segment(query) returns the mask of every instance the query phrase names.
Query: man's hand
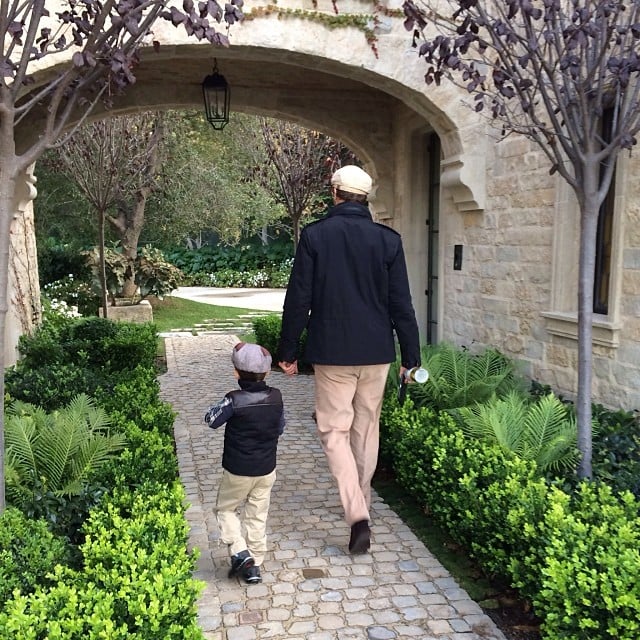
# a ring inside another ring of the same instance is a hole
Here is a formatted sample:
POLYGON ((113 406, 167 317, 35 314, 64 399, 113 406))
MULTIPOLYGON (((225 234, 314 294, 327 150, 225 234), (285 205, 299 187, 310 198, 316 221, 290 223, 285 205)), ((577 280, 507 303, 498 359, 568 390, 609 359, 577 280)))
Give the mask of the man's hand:
POLYGON ((286 375, 293 375, 298 373, 297 361, 290 362, 282 361, 278 363, 279 366, 286 375))

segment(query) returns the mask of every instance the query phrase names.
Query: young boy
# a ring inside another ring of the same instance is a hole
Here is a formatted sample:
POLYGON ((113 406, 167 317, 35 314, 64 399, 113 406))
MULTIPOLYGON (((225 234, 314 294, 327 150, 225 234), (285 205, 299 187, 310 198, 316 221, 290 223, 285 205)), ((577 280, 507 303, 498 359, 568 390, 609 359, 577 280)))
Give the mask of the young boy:
POLYGON ((282 397, 278 389, 267 386, 264 380, 271 369, 272 359, 268 351, 259 345, 240 342, 233 349, 231 358, 240 389, 231 391, 219 402, 208 409, 204 419, 208 426, 215 429, 226 423, 222 461, 223 471, 216 502, 216 514, 222 541, 228 545, 231 553, 231 566, 228 577, 241 575, 247 584, 261 583, 260 569, 266 552, 266 524, 272 487, 276 478, 276 458, 278 438, 283 432, 285 424, 282 397), (245 502, 244 515, 245 539, 236 509, 245 502))

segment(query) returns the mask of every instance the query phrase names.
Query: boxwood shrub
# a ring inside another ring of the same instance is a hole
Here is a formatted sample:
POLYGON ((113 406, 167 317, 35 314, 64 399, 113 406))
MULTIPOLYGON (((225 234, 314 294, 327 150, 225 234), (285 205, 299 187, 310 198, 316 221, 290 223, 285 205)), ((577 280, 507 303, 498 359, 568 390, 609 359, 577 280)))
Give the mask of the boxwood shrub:
POLYGON ((98 404, 106 410, 111 419, 111 428, 126 434, 127 448, 92 475, 91 486, 106 488, 100 502, 90 510, 76 547, 52 536, 44 524, 29 520, 12 509, 13 521, 7 540, 20 541, 23 558, 2 541, 2 522, 0 518, 0 597, 0 640, 15 640, 43 638, 74 640, 97 638, 145 640, 165 639, 196 640, 203 638, 196 617, 196 600, 202 585, 192 578, 196 555, 187 551, 184 492, 178 481, 178 468, 172 433, 174 414, 169 404, 161 401, 155 365, 156 337, 152 328, 120 323, 70 320, 53 330, 44 326, 25 345, 25 359, 16 369, 8 390, 13 397, 37 398, 44 394, 53 409, 60 397, 71 396, 80 389, 93 389, 98 404), (47 388, 52 382, 58 383, 53 392, 47 388), (57 348, 62 338, 66 347, 57 348))
POLYGON ((85 562, 83 571, 75 571, 59 565, 52 574, 53 585, 40 587, 34 593, 13 598, 0 613, 0 640, 23 640, 39 638, 55 638, 61 640, 80 640, 104 638, 116 640, 198 640, 203 637, 196 620, 196 600, 203 584, 192 578, 196 555, 186 551, 187 526, 184 517, 184 492, 178 482, 171 485, 147 484, 135 492, 117 490, 100 508, 93 511, 86 527, 86 540, 81 549, 85 562))
MULTIPOLYGON (((282 323, 282 318, 279 313, 255 318, 252 323, 255 336, 257 343, 264 347, 271 353, 274 360, 274 366, 276 362, 282 323)), ((307 373, 312 371, 311 363, 307 362, 304 358, 304 351, 307 335, 304 329, 299 342, 297 355, 298 361, 298 368, 300 372, 307 373)))
POLYGON ((476 558, 488 573, 505 578, 533 602, 537 614, 543 621, 543 637, 548 640, 629 640, 640 637, 640 533, 639 504, 632 494, 623 491, 618 497, 607 485, 582 482, 572 494, 554 486, 542 477, 534 462, 522 460, 500 449, 464 435, 449 414, 425 408, 416 410, 409 399, 401 407, 392 395, 388 395, 383 406, 381 429, 381 459, 391 461, 398 482, 421 503, 429 514, 476 558))
POLYGON ((16 508, 8 507, 0 516, 0 608, 11 597, 14 590, 18 590, 24 594, 32 593, 39 586, 45 585, 49 582, 48 574, 53 571, 56 564, 65 563, 68 559, 68 550, 66 542, 63 538, 56 536, 49 530, 45 521, 28 518, 16 508))

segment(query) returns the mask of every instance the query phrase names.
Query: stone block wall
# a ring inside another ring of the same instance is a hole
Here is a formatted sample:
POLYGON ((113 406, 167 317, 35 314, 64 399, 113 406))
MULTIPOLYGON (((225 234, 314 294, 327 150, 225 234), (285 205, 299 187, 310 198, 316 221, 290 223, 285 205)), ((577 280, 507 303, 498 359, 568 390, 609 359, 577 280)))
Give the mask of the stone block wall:
MULTIPOLYGON (((570 214, 559 198, 559 178, 549 175, 546 157, 525 140, 513 137, 495 143, 487 163, 487 206, 483 212, 461 213, 449 208, 445 219, 443 271, 443 339, 478 350, 486 346, 493 346, 519 361, 523 374, 546 384, 571 399, 577 392, 577 339, 553 330, 545 314, 556 312, 567 316, 568 333, 577 333, 576 315, 577 303, 577 251, 575 239, 579 231, 574 215, 570 222, 573 226, 563 235, 567 246, 554 246, 561 225, 566 224, 570 214), (461 271, 452 271, 454 244, 463 244, 463 266, 461 271)), ((605 340, 594 345, 593 400, 614 408, 640 409, 640 210, 637 180, 632 179, 639 167, 635 159, 622 156, 621 163, 627 163, 624 184, 616 187, 624 190, 624 198, 616 206, 621 255, 613 258, 614 270, 620 265, 613 279, 609 316, 596 316, 596 322, 603 325, 605 340)))

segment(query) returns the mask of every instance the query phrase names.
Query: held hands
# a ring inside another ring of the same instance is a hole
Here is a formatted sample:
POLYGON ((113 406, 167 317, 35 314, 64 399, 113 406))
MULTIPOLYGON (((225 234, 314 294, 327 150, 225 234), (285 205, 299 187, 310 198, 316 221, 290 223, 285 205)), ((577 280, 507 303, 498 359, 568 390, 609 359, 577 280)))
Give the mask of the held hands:
POLYGON ((278 363, 279 366, 286 375, 293 375, 298 373, 297 361, 290 362, 282 361, 278 363))

